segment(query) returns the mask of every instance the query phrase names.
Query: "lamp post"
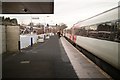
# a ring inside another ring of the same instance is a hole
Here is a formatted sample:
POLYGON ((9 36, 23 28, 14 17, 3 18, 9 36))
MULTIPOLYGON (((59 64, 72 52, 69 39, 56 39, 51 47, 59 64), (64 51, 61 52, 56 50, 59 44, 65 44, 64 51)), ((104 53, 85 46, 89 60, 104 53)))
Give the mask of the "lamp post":
POLYGON ((31 17, 31 23, 33 24, 30 25, 31 29, 31 35, 33 31, 33 27, 34 25, 32 21, 33 20, 39 20, 39 17, 31 17))
POLYGON ((50 16, 46 16, 44 19, 45 23, 44 28, 44 38, 45 40, 45 35, 47 23, 46 22, 47 17, 48 17, 50 16), (46 19, 45 20, 45 18, 46 18, 46 19))
MULTIPOLYGON (((32 19, 39 19, 39 17, 31 17, 31 18, 30 31, 32 35, 33 33, 33 29, 34 23, 33 25, 32 19)), ((33 45, 33 37, 31 35, 31 48, 33 45)))
POLYGON ((45 28, 47 25, 47 24, 46 20, 49 16, 46 16, 46 19, 44 18, 45 23, 44 30, 44 34, 45 32, 45 28))

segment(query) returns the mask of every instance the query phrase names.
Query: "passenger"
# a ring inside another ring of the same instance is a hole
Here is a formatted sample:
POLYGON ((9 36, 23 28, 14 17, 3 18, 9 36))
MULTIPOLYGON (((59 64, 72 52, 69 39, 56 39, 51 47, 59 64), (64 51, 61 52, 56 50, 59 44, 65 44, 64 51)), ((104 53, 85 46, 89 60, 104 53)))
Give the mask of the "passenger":
POLYGON ((61 37, 61 33, 59 32, 57 32, 58 37, 60 38, 61 37))

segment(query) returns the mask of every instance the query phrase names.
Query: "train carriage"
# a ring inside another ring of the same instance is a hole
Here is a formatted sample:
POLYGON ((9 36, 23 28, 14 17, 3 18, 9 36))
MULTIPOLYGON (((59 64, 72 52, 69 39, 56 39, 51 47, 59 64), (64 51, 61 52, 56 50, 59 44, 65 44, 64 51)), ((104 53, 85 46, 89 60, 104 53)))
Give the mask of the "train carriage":
MULTIPOLYGON (((66 37, 68 38, 73 42, 83 48, 87 50, 99 58, 103 60, 116 68, 120 70, 120 48, 119 50, 120 46, 120 20, 118 15, 119 11, 118 12, 119 7, 120 6, 113 8, 104 12, 89 18, 79 22, 73 25, 73 27, 71 29, 71 34, 69 34, 72 37, 66 37)), ((65 37, 68 34, 68 33, 66 33, 65 37)))

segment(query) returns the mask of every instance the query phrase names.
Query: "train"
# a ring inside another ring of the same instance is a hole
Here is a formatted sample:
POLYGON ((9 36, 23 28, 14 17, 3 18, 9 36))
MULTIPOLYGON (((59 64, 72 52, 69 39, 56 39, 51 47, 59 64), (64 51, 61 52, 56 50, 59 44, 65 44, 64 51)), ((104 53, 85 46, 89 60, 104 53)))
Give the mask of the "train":
MULTIPOLYGON (((80 21, 73 25, 72 28, 68 29, 64 29, 63 33, 66 38, 70 40, 70 41, 76 45, 77 45, 88 51, 93 55, 104 61, 109 64, 116 69, 120 71, 120 14, 119 12, 120 6, 118 6, 113 8, 96 15, 86 19, 82 21, 80 21)), ((98 61, 99 65, 101 64, 103 64, 98 61)))

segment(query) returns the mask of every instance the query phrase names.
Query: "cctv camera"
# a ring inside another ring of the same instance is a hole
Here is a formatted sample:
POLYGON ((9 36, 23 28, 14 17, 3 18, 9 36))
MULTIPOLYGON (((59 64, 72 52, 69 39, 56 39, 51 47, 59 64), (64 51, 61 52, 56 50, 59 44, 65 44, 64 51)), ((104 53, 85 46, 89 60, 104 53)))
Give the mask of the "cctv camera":
POLYGON ((27 8, 21 9, 25 12, 29 11, 27 9, 27 8))

